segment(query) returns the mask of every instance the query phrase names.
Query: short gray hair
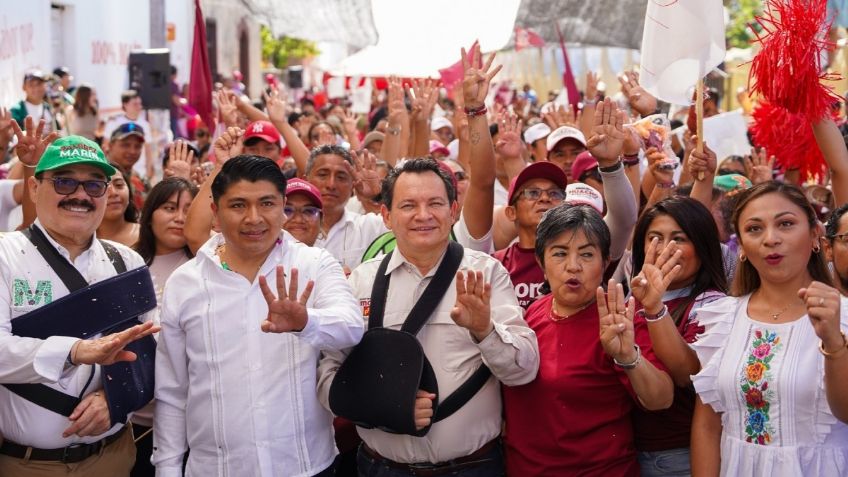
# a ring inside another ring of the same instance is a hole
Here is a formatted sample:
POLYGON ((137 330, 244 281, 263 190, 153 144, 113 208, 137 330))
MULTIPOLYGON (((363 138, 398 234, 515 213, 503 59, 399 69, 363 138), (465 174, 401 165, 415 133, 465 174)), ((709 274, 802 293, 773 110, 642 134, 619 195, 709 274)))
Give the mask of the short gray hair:
POLYGON ((305 175, 309 175, 314 166, 316 158, 322 155, 335 155, 340 157, 352 165, 354 164, 351 154, 346 148, 336 145, 321 145, 323 146, 318 146, 312 149, 306 166, 305 175))

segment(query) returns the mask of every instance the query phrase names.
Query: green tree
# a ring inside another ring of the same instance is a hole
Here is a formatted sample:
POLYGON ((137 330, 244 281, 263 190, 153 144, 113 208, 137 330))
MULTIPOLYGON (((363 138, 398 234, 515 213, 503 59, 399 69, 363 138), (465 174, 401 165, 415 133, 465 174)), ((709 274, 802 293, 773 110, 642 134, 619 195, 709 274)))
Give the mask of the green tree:
POLYGON ((755 28, 757 32, 761 31, 761 27, 755 20, 755 16, 761 13, 762 9, 762 0, 725 0, 724 3, 729 11, 730 20, 726 30, 726 35, 728 43, 728 47, 743 48, 749 48, 755 36, 751 30, 751 27, 755 28))
POLYGON ((310 41, 285 36, 275 37, 268 27, 262 25, 260 28, 260 35, 262 47, 262 56, 263 60, 277 68, 286 68, 290 59, 302 59, 318 55, 320 52, 314 43, 310 41))

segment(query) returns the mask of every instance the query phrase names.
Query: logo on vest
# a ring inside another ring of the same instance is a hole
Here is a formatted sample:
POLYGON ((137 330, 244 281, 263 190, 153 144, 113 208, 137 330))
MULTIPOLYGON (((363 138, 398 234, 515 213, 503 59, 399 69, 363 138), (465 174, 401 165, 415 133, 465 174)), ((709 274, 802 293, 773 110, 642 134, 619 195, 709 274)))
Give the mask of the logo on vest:
POLYGON ((23 279, 15 279, 13 286, 13 306, 35 306, 40 304, 45 305, 51 303, 53 298, 52 293, 52 282, 48 280, 41 280, 37 281, 35 291, 32 290, 28 281, 23 279))
POLYGON ((371 301, 370 297, 365 299, 360 299, 360 304, 362 309, 362 313, 363 317, 368 318, 370 315, 370 309, 371 301))

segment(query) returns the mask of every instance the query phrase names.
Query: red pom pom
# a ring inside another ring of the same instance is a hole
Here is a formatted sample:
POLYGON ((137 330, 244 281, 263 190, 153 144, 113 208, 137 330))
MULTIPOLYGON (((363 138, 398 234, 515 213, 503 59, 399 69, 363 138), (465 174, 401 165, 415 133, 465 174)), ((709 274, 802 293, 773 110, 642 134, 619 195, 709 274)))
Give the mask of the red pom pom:
POLYGON ((817 121, 827 114, 832 103, 841 99, 820 81, 836 79, 836 75, 830 75, 822 71, 821 59, 823 51, 835 46, 826 40, 830 25, 827 19, 827 0, 768 0, 762 15, 756 21, 762 26, 764 33, 754 32, 762 48, 753 60, 749 78, 751 95, 758 94, 774 105, 784 108, 790 113, 803 115, 811 121, 817 121))
POLYGON ((768 154, 775 156, 776 162, 782 171, 799 169, 801 179, 823 177, 826 169, 826 164, 814 136, 810 119, 800 114, 793 114, 781 107, 773 105, 762 100, 753 110, 753 123, 751 129, 754 144, 760 147, 765 147, 768 154))

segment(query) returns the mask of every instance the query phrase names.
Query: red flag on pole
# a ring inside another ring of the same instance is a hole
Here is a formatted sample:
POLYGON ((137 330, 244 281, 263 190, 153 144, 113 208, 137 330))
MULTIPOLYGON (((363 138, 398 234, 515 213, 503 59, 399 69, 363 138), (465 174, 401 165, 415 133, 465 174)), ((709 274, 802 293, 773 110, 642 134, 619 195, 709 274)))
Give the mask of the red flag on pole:
POLYGON ((205 23, 200 4, 200 0, 195 0, 195 19, 194 38, 192 52, 191 69, 188 100, 190 105, 197 111, 200 117, 210 131, 216 127, 212 113, 212 100, 213 86, 207 48, 205 23))
MULTIPOLYGON (((448 91, 452 91, 463 79, 464 73, 461 59, 447 68, 441 69, 439 71, 442 82, 444 86, 448 91)), ((472 51, 479 41, 475 41, 467 51, 468 52, 472 51)))
POLYGON ((557 22, 555 25, 564 59, 564 63, 563 84, 567 91, 569 103, 573 109, 576 109, 579 102, 579 93, 573 73, 570 64, 563 36, 557 22))
POLYGON ((532 47, 540 47, 544 46, 544 40, 536 33, 534 31, 516 26, 515 29, 515 51, 519 51, 522 49, 532 47))

